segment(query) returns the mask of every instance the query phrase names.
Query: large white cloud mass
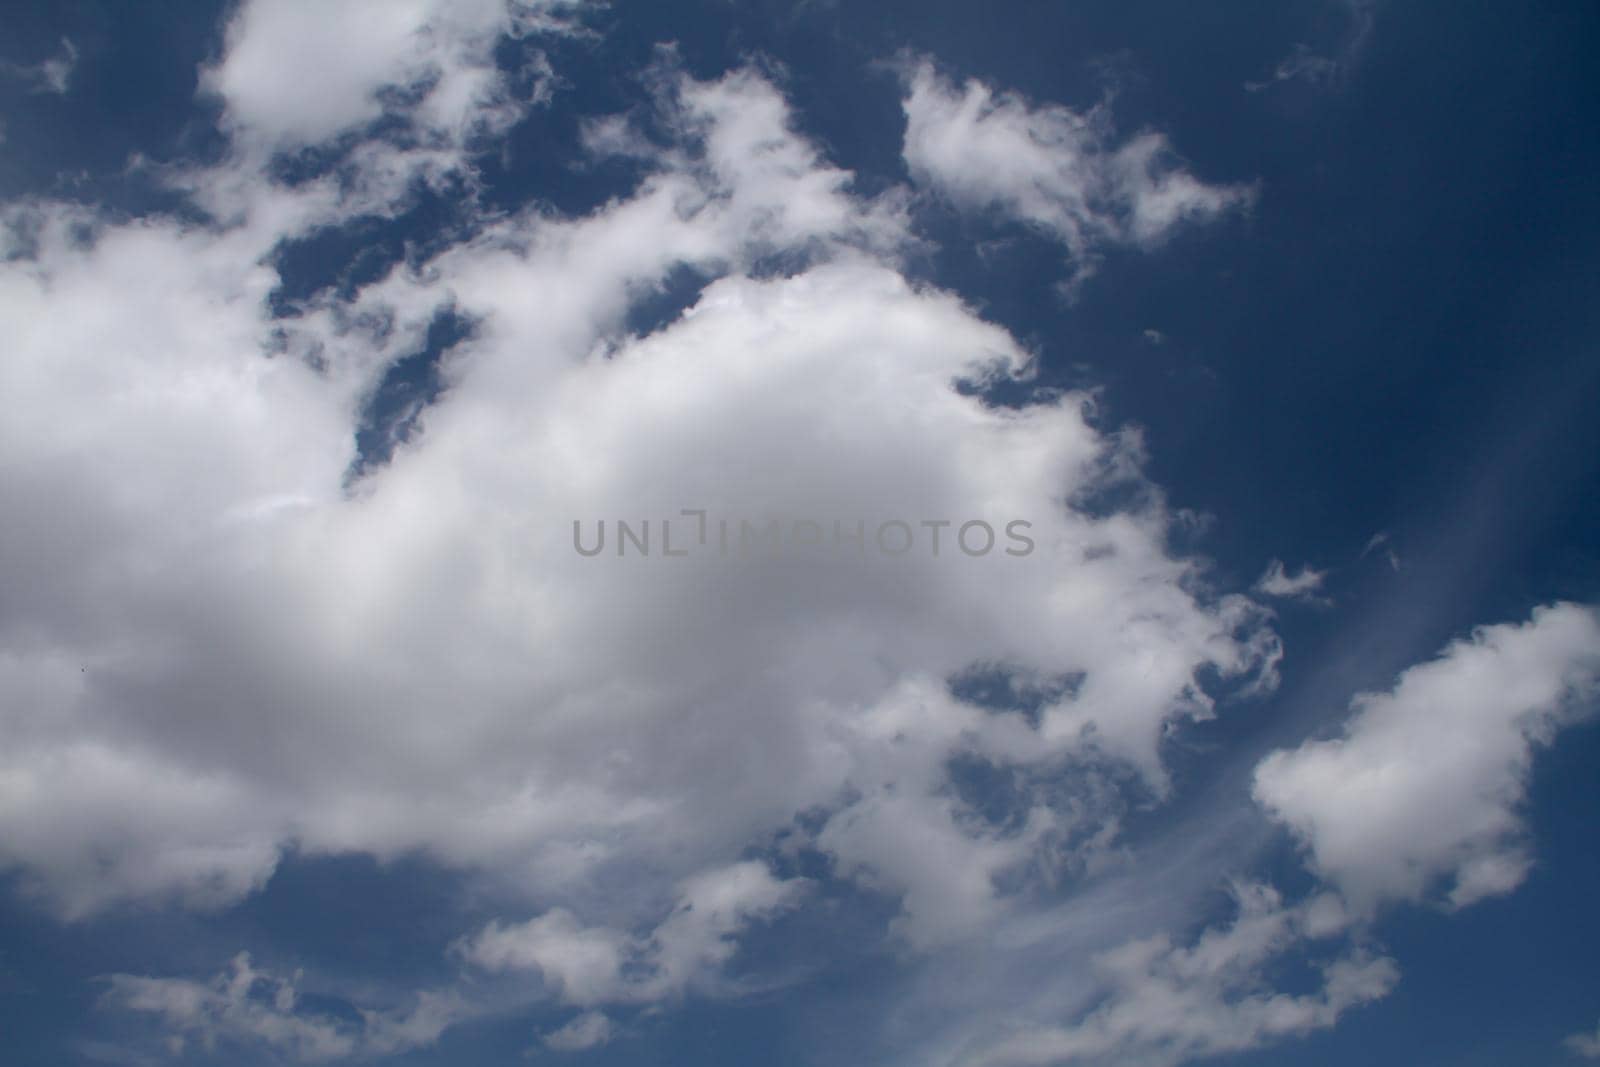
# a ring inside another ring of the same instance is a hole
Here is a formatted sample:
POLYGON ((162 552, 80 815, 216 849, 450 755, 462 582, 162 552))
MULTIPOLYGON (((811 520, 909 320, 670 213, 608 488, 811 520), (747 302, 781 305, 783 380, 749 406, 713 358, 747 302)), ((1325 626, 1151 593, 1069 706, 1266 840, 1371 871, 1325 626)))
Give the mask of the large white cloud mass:
MULTIPOLYGON (((676 135, 634 194, 578 219, 530 210, 495 222, 429 261, 275 323, 267 312, 277 243, 354 215, 401 209, 408 180, 433 174, 441 159, 378 140, 343 173, 289 187, 255 173, 252 155, 174 181, 205 193, 220 222, 110 221, 55 203, 26 204, 13 219, 29 245, 0 275, 5 318, 20 325, 0 375, 18 415, 4 424, 4 507, 17 521, 4 563, 8 750, 0 776, 5 855, 43 902, 71 917, 117 902, 168 897, 221 906, 264 884, 284 847, 391 855, 410 850, 516 882, 533 902, 582 902, 589 880, 616 863, 677 880, 724 865, 813 808, 831 812, 817 840, 850 868, 902 897, 912 941, 964 936, 1003 905, 992 880, 1092 817, 1030 801, 1023 833, 999 833, 966 817, 946 786, 946 761, 959 752, 1019 767, 1091 755, 1131 763, 1159 790, 1163 726, 1210 708, 1197 676, 1269 671, 1276 644, 1247 599, 1206 595, 1194 565, 1167 553, 1160 494, 1106 514, 1085 503, 1113 483, 1138 482, 1135 442, 1096 429, 1088 396, 1051 394, 1020 410, 990 407, 957 383, 1029 374, 1032 355, 949 293, 911 284, 897 271, 896 251, 911 241, 897 193, 867 202, 790 127, 785 101, 762 77, 746 70, 709 83, 668 72, 662 105, 676 135), (679 517, 685 507, 738 518, 909 524, 920 546, 903 557, 835 551, 588 559, 572 550, 571 523, 679 517), (446 307, 477 324, 445 362, 446 391, 389 463, 347 482, 362 399, 446 307), (974 667, 1002 668, 1024 684, 1068 679, 1033 719, 956 700, 945 680, 974 667), (713 278, 686 313, 645 338, 621 331, 629 306, 685 263, 713 278), (960 552, 960 525, 1029 522, 1030 555, 960 552), (750 273, 776 252, 799 257, 789 273, 750 273)), ((240 128, 288 130, 312 110, 329 125, 294 134, 322 137, 367 115, 371 87, 409 72, 410 50, 379 50, 316 110, 255 81, 249 57, 293 10, 248 6, 236 17, 217 81, 240 128)), ((608 919, 630 924, 662 898, 647 892, 608 919)), ((445 58, 460 53, 434 25, 429 45, 445 58)))
MULTIPOLYGON (((235 152, 216 166, 159 173, 210 219, 116 219, 48 200, 8 207, 0 315, 13 329, 0 370, 0 508, 9 518, 0 567, 0 861, 38 905, 70 920, 128 904, 228 908, 267 884, 285 852, 424 856, 510 902, 504 915, 460 933, 452 958, 480 984, 581 1012, 544 1039, 554 1049, 592 1048, 617 1032, 612 1014, 667 999, 741 991, 724 972, 748 929, 807 908, 817 887, 753 857, 782 839, 895 906, 889 940, 912 959, 1001 951, 997 931, 1050 919, 1050 895, 1111 855, 1126 807, 1170 795, 1162 741, 1177 722, 1212 715, 1218 688, 1269 691, 1280 650, 1265 608, 1210 586, 1202 564, 1173 553, 1162 494, 1140 474, 1138 437, 1098 425, 1092 395, 1042 391, 1021 408, 986 404, 983 384, 1029 381, 1035 355, 953 293, 907 279, 900 259, 917 244, 903 189, 867 198, 796 129, 780 90, 752 68, 699 82, 666 62, 652 76, 659 127, 647 135, 626 116, 595 117, 586 143, 644 165, 636 189, 576 218, 540 206, 478 217, 459 240, 350 291, 325 290, 275 319, 276 250, 328 226, 403 212, 420 182, 472 196, 472 140, 539 102, 509 97, 492 53, 502 36, 552 28, 564 5, 383 5, 377 21, 321 6, 248 3, 237 12, 203 88, 220 96, 235 152), (358 454, 357 432, 377 386, 447 312, 472 328, 440 361, 443 389, 384 461, 358 454), (687 268, 705 282, 686 310, 635 334, 629 315, 687 268), (273 153, 343 139, 336 167, 291 185, 273 177, 273 153), (958 760, 1008 777, 1004 818, 979 810, 955 779, 958 760), (718 521, 778 526, 786 541, 720 551, 718 521), (980 705, 952 680, 987 677, 1013 699, 980 705), (651 553, 617 554, 622 521, 652 533, 651 553), (575 550, 573 524, 611 538, 593 558, 575 550), (878 529, 907 532, 911 551, 883 552, 878 529), (277 63, 284 41, 313 41, 294 66, 277 63)), ((1458 897, 1507 886, 1509 817, 1528 748, 1594 637, 1592 616, 1564 607, 1454 650, 1369 706, 1347 739, 1272 757, 1257 776, 1260 801, 1305 836, 1321 873, 1356 898, 1413 892, 1429 872, 1458 869, 1458 897), (1390 862, 1351 852, 1349 825, 1373 826, 1352 783, 1438 700, 1461 703, 1464 729, 1383 794, 1413 814, 1392 823, 1390 862), (1405 819, 1449 809, 1418 837, 1405 819)), ((1348 937, 1351 921, 1333 895, 1289 905, 1268 887, 1239 888, 1237 920, 1182 944, 1146 923, 1082 977, 1102 998, 1033 1001, 1015 1023, 973 1025, 939 1055, 952 1062, 1052 1062, 1143 1054, 1170 1061, 1321 1027, 1394 983, 1393 965, 1357 944, 1334 953, 1319 992, 1283 998, 1257 985, 1263 965, 1310 940, 1348 937)), ((1246 196, 1155 164, 1165 145, 1154 134, 1111 148, 1090 119, 946 84, 924 66, 907 85, 911 170, 957 199, 999 205, 1051 230, 1083 259, 1104 240, 1151 246, 1179 221, 1208 219, 1246 196), (971 169, 972 154, 1004 150, 1022 172, 971 169)), ((259 1041, 299 1059, 381 1054, 432 1041, 449 1025, 503 1007, 439 988, 353 1021, 303 1011, 298 984, 239 959, 213 980, 117 975, 107 1003, 157 1018, 185 1041, 259 1041)), ((1151 922, 1188 921, 1188 903, 1150 907, 1151 922)))

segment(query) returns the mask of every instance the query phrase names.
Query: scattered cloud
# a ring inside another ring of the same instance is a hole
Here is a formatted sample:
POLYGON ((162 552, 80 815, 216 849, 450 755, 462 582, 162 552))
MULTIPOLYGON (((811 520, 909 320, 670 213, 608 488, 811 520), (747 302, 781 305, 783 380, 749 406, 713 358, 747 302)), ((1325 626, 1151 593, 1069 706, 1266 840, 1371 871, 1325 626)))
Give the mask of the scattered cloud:
POLYGON ((648 934, 639 938, 622 931, 582 926, 570 912, 559 908, 521 924, 505 927, 496 921, 459 947, 464 958, 490 972, 537 971, 550 992, 565 1003, 584 1007, 607 1003, 644 1003, 682 995, 690 986, 715 982, 720 966, 735 954, 737 934, 748 924, 773 917, 797 905, 809 885, 803 879, 778 880, 759 862, 748 861, 695 875, 684 883, 672 912, 648 934))
POLYGON ((344 1016, 305 1011, 300 1004, 299 973, 285 979, 254 967, 248 953, 239 953, 225 971, 206 981, 118 974, 109 976, 103 1004, 129 1012, 156 1017, 172 1035, 168 1050, 178 1054, 194 1043, 210 1055, 231 1045, 263 1045, 300 1062, 323 1062, 355 1056, 387 1055, 434 1043, 445 1028, 465 1015, 462 1005, 453 996, 422 992, 409 1010, 384 1012, 359 1009, 344 1016))
POLYGON ((1569 1051, 1578 1056, 1587 1059, 1600 1059, 1600 1025, 1594 1033, 1578 1033, 1567 1038, 1565 1044, 1569 1051))
POLYGON ((1281 82, 1300 80, 1316 86, 1322 86, 1332 81, 1342 68, 1338 60, 1313 53, 1304 43, 1296 45, 1291 54, 1278 64, 1266 80, 1246 82, 1244 88, 1250 92, 1261 92, 1281 82))
MULTIPOLYGON (((251 1, 230 16, 223 53, 201 73, 234 150, 212 165, 140 164, 197 211, 129 220, 46 199, 7 209, 0 315, 19 326, 1 367, 0 506, 13 520, 0 564, 0 862, 30 899, 68 921, 151 904, 223 910, 267 885, 285 852, 422 856, 498 902, 454 943, 461 982, 392 1004, 323 1010, 304 975, 261 970, 243 952, 215 977, 110 975, 105 1007, 156 1022, 175 1050, 254 1044, 301 1062, 380 1056, 432 1044, 450 1026, 514 1004, 580 1012, 539 1040, 556 1052, 612 1041, 614 1012, 748 992, 737 966, 751 931, 793 920, 822 894, 760 860, 779 841, 890 908, 888 938, 909 968, 1004 967, 1034 950, 1016 931, 1058 920, 1045 898, 1116 863, 1124 813, 1170 800, 1169 736, 1228 697, 1270 691, 1281 652, 1269 611, 1172 548, 1173 532, 1195 524, 1144 477, 1138 436, 1105 427, 1091 394, 1042 390, 1014 408, 987 404, 972 386, 1032 384, 1035 354, 957 294, 908 276, 903 263, 922 245, 908 188, 865 191, 805 135, 779 86, 754 66, 701 80, 666 56, 640 78, 655 93, 648 136, 638 115, 598 116, 584 126, 587 150, 637 164, 635 186, 580 215, 541 206, 479 212, 453 243, 410 255, 372 281, 274 306, 276 251, 308 236, 405 211, 420 184, 476 196, 476 147, 549 97, 559 77, 534 46, 520 82, 496 59, 505 40, 578 31, 576 7, 562 3, 379 4, 338 10, 251 1), (731 517, 1026 522, 1039 549, 1025 560, 928 553, 888 561, 803 554, 584 559, 572 549, 571 522, 681 516, 686 508, 731 517), (445 312, 474 324, 438 358, 439 387, 385 457, 357 463, 363 407, 445 312), (631 313, 683 274, 699 286, 669 320, 640 328, 631 313), (334 159, 326 172, 285 181, 278 164, 310 149, 334 159), (954 684, 977 673, 999 678, 994 701, 954 684), (975 798, 964 773, 1006 783, 975 798)), ((1530 862, 1517 813, 1531 750, 1575 714, 1596 675, 1594 613, 1557 604, 1520 627, 1489 627, 1359 703, 1346 735, 1273 754, 1256 769, 1255 800, 1302 839, 1324 886, 1295 904, 1268 885, 1236 883, 1232 921, 1193 928, 1188 892, 1157 882, 1136 916, 1092 924, 1104 939, 1005 1011, 961 1014, 947 1063, 1179 1062, 1307 1033, 1388 992, 1398 975, 1361 924, 1378 902, 1421 898, 1443 878, 1456 905, 1513 888, 1530 862), (1309 962, 1314 989, 1279 991, 1274 967, 1309 962)), ((1062 243, 1075 282, 1111 247, 1154 249, 1178 230, 1248 206, 1251 188, 1200 181, 1154 131, 1118 138, 1106 103, 1083 112, 944 77, 927 61, 906 67, 904 157, 915 182, 958 206, 1018 218, 1062 243)), ((1272 560, 1255 594, 1309 599, 1324 574, 1272 560)))
POLYGON ((1056 104, 1035 104, 971 78, 959 86, 941 74, 929 60, 909 62, 904 70, 906 129, 903 154, 913 180, 965 211, 996 211, 1036 227, 1065 246, 1074 285, 1094 272, 1100 252, 1110 246, 1156 247, 1183 225, 1204 222, 1251 204, 1254 194, 1250 185, 1209 185, 1182 167, 1164 134, 1146 132, 1118 141, 1107 102, 1081 112, 1056 104))
POLYGON ((66 94, 70 88, 72 75, 76 68, 79 57, 78 47, 70 39, 62 38, 60 42, 61 49, 58 54, 31 65, 0 60, 0 74, 28 84, 31 92, 60 95, 66 94))
POLYGON ((1343 736, 1273 753, 1257 766, 1254 793, 1259 803, 1303 840, 1317 871, 1364 911, 1386 900, 1421 900, 1445 882, 1449 904, 1458 907, 1517 888, 1533 862, 1519 811, 1533 750, 1590 707, 1600 675, 1600 622, 1592 610, 1570 603, 1536 609, 1529 622, 1485 627, 1446 648, 1438 659, 1407 669, 1390 692, 1360 696, 1343 736))
POLYGON ((569 16, 577 5, 566 0, 471 0, 465 3, 424 0, 406 3, 360 0, 328 11, 317 6, 248 0, 231 15, 222 58, 202 71, 201 91, 220 97, 226 109, 225 123, 240 148, 259 151, 295 150, 359 131, 386 115, 405 120, 413 137, 426 141, 452 141, 505 129, 526 106, 551 90, 549 79, 536 79, 532 99, 516 100, 507 73, 497 67, 492 50, 500 39, 572 28, 569 16))
POLYGON ((1290 53, 1262 80, 1245 82, 1244 88, 1247 92, 1258 93, 1285 83, 1302 82, 1320 90, 1334 87, 1347 76, 1365 48, 1374 28, 1378 0, 1332 0, 1346 16, 1342 39, 1331 54, 1322 54, 1304 42, 1296 43, 1290 53))
POLYGON ((589 1011, 576 1017, 560 1028, 545 1035, 542 1039, 543 1044, 550 1049, 561 1052, 575 1052, 597 1047, 608 1043, 615 1035, 615 1027, 609 1018, 601 1012, 589 1011))
POLYGON ((1323 941, 1342 931, 1344 916, 1336 898, 1321 895, 1295 907, 1286 906, 1277 890, 1261 884, 1239 884, 1234 889, 1236 916, 1230 925, 1207 927, 1191 945, 1175 945, 1166 934, 1135 940, 1098 957, 1095 964, 1105 986, 1100 1004, 1074 1025, 1021 1029, 957 1061, 965 1067, 1032 1067, 1086 1063, 1135 1063, 1156 1067, 1251 1049, 1273 1040, 1330 1027, 1348 1010, 1387 995, 1400 976, 1394 961, 1358 947, 1318 964, 1319 988, 1312 993, 1290 994, 1274 991, 1263 976, 1268 965, 1311 942, 1323 941))
POLYGON ((1362 550, 1359 558, 1364 559, 1375 551, 1381 549, 1392 570, 1398 572, 1401 568, 1401 561, 1399 556, 1392 546, 1390 537, 1387 532, 1380 532, 1373 535, 1362 550))
POLYGON ((1253 587, 1256 592, 1269 597, 1313 601, 1321 600, 1317 595, 1327 573, 1304 564, 1297 573, 1290 576, 1281 560, 1270 560, 1268 567, 1253 587))

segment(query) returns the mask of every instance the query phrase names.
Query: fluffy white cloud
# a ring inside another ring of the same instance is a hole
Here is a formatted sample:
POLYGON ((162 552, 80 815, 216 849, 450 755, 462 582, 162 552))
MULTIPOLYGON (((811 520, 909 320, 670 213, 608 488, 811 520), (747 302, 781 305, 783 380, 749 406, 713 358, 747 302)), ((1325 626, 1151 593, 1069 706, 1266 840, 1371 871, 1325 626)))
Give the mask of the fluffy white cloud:
POLYGON ((477 965, 491 971, 538 970, 551 993, 572 1004, 598 1003, 617 998, 621 986, 623 966, 632 950, 628 936, 620 931, 584 927, 572 913, 564 909, 554 909, 536 918, 509 928, 494 921, 465 947, 465 955, 477 965))
MULTIPOLYGON (((19 413, 0 433, 10 464, 1 491, 18 522, 8 557, 7 670, 6 855, 63 912, 171 892, 220 904, 261 883, 282 845, 391 854, 410 849, 521 880, 534 896, 560 897, 609 864, 657 863, 674 880, 716 865, 813 808, 840 810, 832 841, 857 864, 868 834, 909 830, 983 855, 990 872, 1024 853, 1051 825, 1043 811, 1023 841, 992 841, 944 797, 944 763, 957 751, 1029 766, 1085 751, 1130 762, 1159 784, 1161 734, 1174 719, 1210 713, 1200 673, 1240 674, 1271 662, 1273 641, 1247 600, 1198 596, 1193 566, 1166 553, 1160 500, 1101 517, 1072 505, 1130 473, 1124 443, 1093 428, 1087 398, 1056 395, 1023 410, 989 409, 953 382, 1029 372, 1029 354, 949 294, 908 284, 882 255, 901 221, 891 204, 865 202, 792 131, 772 86, 743 72, 710 84, 678 78, 673 91, 693 153, 667 153, 636 194, 581 220, 518 214, 414 273, 403 267, 347 304, 333 297, 292 323, 268 320, 264 298, 277 279, 261 258, 285 230, 347 210, 322 188, 256 185, 237 227, 210 230, 164 220, 105 225, 41 204, 34 257, 6 264, 0 301, 23 329, 1 375, 19 413), (735 517, 1029 521, 1040 549, 1027 559, 953 552, 896 559, 584 560, 571 550, 571 521, 674 516, 686 506, 735 517), (448 304, 481 323, 477 337, 447 362, 448 391, 393 461, 346 492, 356 409, 388 364, 415 347, 434 312, 448 304), (1028 676, 1079 678, 1030 722, 951 701, 941 681, 978 663, 1028 676), (723 272, 686 315, 647 339, 617 333, 630 302, 683 262, 723 272), (751 278, 740 267, 776 246, 814 264, 787 277, 751 278), (156 820, 107 817, 148 796, 165 798, 156 820), (880 724, 923 715, 910 747, 880 724)), ((993 894, 941 885, 948 871, 902 866, 882 880, 918 907, 976 930, 993 894)))
POLYGON ((1118 142, 1105 103, 1081 113, 1053 103, 1037 105, 971 78, 959 87, 939 73, 931 62, 921 61, 907 70, 906 123, 903 155, 914 179, 965 210, 995 210, 1036 226, 1066 246, 1075 282, 1093 272, 1099 250, 1110 245, 1156 246, 1182 224, 1204 221, 1249 203, 1253 194, 1248 186, 1207 184, 1178 165, 1165 135, 1148 131, 1118 142))
POLYGON ((1418 899, 1446 880, 1449 901, 1457 907, 1516 888, 1532 861, 1519 812, 1533 750, 1592 703, 1600 673, 1600 623, 1592 610, 1570 603, 1536 609, 1528 623, 1485 627, 1446 648, 1439 658, 1404 671, 1391 691, 1357 698, 1355 714, 1341 738, 1315 741, 1267 756, 1256 769, 1255 797, 1304 841, 1318 870, 1364 909, 1386 899, 1418 899))
POLYGON ((308 0, 252 1, 242 4, 230 19, 223 58, 203 71, 201 88, 222 98, 226 124, 236 136, 271 150, 314 145, 369 124, 386 113, 411 118, 419 132, 460 138, 485 123, 493 127, 515 113, 506 77, 496 66, 492 49, 502 37, 558 26, 557 14, 575 5, 565 0, 363 0, 331 7, 308 0))

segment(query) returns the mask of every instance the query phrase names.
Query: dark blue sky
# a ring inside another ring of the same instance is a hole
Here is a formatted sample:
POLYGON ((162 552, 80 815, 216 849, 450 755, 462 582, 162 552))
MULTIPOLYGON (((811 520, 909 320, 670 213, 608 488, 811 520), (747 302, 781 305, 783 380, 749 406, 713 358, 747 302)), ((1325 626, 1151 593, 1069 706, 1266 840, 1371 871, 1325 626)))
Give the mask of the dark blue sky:
MULTIPOLYGON (((492 213, 537 202, 576 217, 630 191, 641 172, 629 161, 588 162, 578 134, 583 117, 649 107, 640 76, 662 42, 675 42, 683 69, 708 80, 754 58, 774 72, 799 125, 867 195, 908 181, 896 55, 932 55, 946 72, 1081 110, 1109 97, 1118 131, 1160 130, 1203 182, 1255 184, 1252 209, 1180 233, 1154 253, 1114 247, 1072 300, 1061 246, 1025 223, 924 198, 912 210, 926 242, 907 273, 955 292, 1038 352, 1041 384, 1101 389, 1099 426, 1143 433, 1150 480, 1206 520, 1175 547, 1211 561, 1208 581, 1225 590, 1247 587, 1273 558, 1326 570, 1327 604, 1282 606, 1283 684, 1272 698, 1229 704, 1219 721, 1183 726, 1170 762, 1181 791, 1247 799, 1252 767, 1268 750, 1334 731, 1352 693, 1388 688, 1397 673, 1479 624, 1519 619, 1549 600, 1600 602, 1600 118, 1600 7, 1590 3, 1188 3, 654 2, 614 2, 588 20, 597 33, 548 45, 559 89, 478 160, 483 186, 476 206, 433 192, 394 220, 369 218, 279 247, 278 314, 329 288, 351 291, 472 232, 492 213), (1325 79, 1288 78, 1251 92, 1297 45, 1337 65, 1325 79)), ((14 891, 0 900, 0 1038, 6 1063, 90 1063, 95 1048, 131 1047, 145 1024, 96 1009, 106 973, 209 975, 242 946, 273 967, 319 974, 328 988, 411 988, 449 980, 451 944, 498 906, 423 856, 396 862, 290 855, 258 894, 218 914, 139 906, 62 925, 14 891)), ((1600 733, 1591 722, 1537 755, 1526 806, 1537 862, 1520 890, 1457 913, 1407 903, 1384 915, 1375 932, 1403 969, 1396 991, 1326 1031, 1215 1062, 1243 1064, 1566 1064, 1562 1040, 1600 1017, 1600 851, 1600 733)), ((121 216, 186 211, 180 199, 125 167, 132 153, 172 164, 220 159, 219 105, 195 98, 197 66, 220 55, 225 6, 11 3, 0 17, 0 58, 20 68, 47 59, 69 38, 79 53, 67 93, 35 93, 22 75, 0 78, 0 196, 77 199, 121 216)), ((780 991, 728 1002, 692 1000, 587 1057, 593 1064, 803 1064, 882 1051, 855 1041, 904 979, 892 951, 871 945, 894 909, 842 883, 831 886, 833 921, 794 917, 749 942, 739 966, 806 974, 780 991)), ((376 466, 440 389, 437 360, 473 326, 447 318, 366 403, 360 449, 376 466)), ((533 1031, 565 1016, 539 1008, 449 1030, 438 1044, 384 1062, 451 1065, 517 1062, 533 1031)), ((636 329, 694 302, 703 279, 690 270, 633 320, 636 329)), ((1303 880, 1298 852, 1281 840, 1260 852, 1255 874, 1303 880)), ((1134 838, 1184 824, 1181 808, 1132 817, 1134 838)), ((192 1062, 277 1062, 269 1051, 228 1049, 192 1062)), ((311 153, 280 164, 312 175, 323 164, 311 153)))

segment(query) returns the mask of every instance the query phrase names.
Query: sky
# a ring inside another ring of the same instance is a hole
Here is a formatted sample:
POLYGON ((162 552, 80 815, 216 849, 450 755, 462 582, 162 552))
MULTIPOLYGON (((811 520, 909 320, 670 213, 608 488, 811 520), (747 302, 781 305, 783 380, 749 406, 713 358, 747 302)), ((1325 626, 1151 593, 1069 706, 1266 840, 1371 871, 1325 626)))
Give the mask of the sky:
POLYGON ((11 3, 0 17, 0 1056, 6 1064, 795 1065, 950 1067, 1582 1064, 1600 1059, 1600 728, 1600 139, 1600 10, 1587 3, 1400 3, 1390 0, 1013 4, 824 0, 285 0, 133 5, 11 3))

